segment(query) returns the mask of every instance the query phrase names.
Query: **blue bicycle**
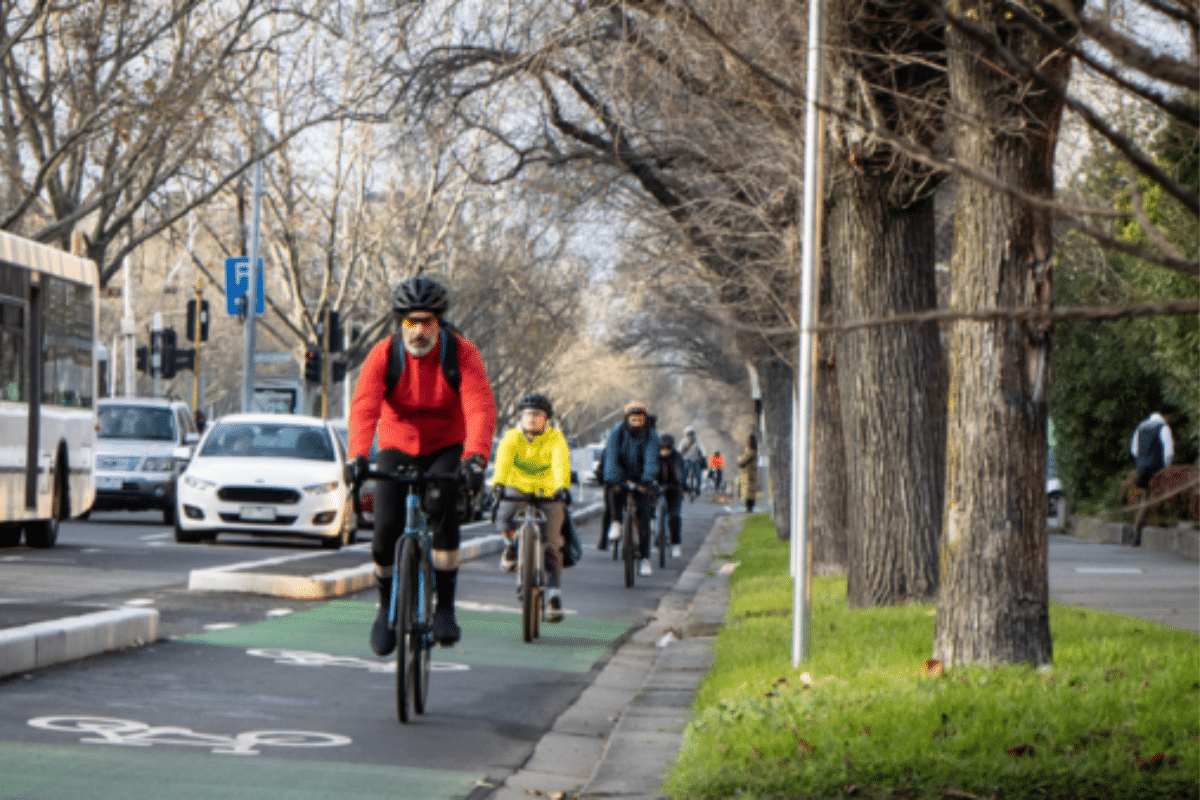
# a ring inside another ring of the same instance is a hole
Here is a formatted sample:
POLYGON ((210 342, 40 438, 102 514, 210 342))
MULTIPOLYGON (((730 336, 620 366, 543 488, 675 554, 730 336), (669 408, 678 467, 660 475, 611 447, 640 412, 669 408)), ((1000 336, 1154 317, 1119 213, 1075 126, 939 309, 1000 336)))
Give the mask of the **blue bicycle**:
POLYGON ((404 531, 397 539, 395 547, 394 574, 388 620, 396 635, 396 700, 399 722, 408 723, 411 711, 422 715, 426 709, 431 667, 431 651, 434 645, 432 630, 434 577, 431 559, 432 536, 421 500, 427 493, 432 498, 448 483, 461 480, 455 473, 424 473, 412 467, 402 467, 393 472, 368 471, 364 478, 389 481, 406 486, 404 531))

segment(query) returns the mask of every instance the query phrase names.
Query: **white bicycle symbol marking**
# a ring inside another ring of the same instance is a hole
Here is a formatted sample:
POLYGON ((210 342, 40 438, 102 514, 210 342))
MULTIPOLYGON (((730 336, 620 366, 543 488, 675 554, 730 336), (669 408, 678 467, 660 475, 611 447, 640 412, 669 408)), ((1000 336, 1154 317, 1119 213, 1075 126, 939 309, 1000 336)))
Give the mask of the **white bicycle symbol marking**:
MULTIPOLYGON (((311 667, 338 667, 364 669, 373 673, 394 673, 396 668, 395 660, 383 661, 374 661, 351 656, 337 656, 319 652, 277 649, 250 649, 246 651, 248 655, 272 659, 281 664, 311 667)), ((431 665, 431 671, 440 672, 466 671, 470 669, 469 665, 434 661, 431 665)))
POLYGON ((234 736, 198 733, 187 728, 170 726, 151 726, 139 721, 102 717, 47 716, 28 720, 28 725, 41 729, 92 734, 80 739, 80 742, 141 747, 147 747, 157 744, 208 747, 213 754, 258 755, 260 746, 296 747, 331 747, 352 744, 352 739, 345 736, 320 732, 279 730, 247 731, 234 736))

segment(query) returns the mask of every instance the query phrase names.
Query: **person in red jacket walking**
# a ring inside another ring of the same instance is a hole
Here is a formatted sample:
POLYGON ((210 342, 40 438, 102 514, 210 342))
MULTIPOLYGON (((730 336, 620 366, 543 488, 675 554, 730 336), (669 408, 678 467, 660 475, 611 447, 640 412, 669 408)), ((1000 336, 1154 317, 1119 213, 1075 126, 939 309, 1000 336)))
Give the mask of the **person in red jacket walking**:
MULTIPOLYGON (((481 488, 483 471, 489 457, 496 420, 495 400, 477 347, 460 335, 442 327, 449 302, 447 290, 434 279, 419 275, 398 283, 392 294, 392 304, 403 345, 403 363, 398 380, 389 392, 387 385, 392 336, 376 344, 366 356, 357 379, 349 417, 349 451, 359 478, 366 472, 368 451, 377 433, 379 445, 376 469, 388 472, 409 465, 426 472, 465 474, 476 489, 481 488), (456 338, 446 353, 457 350, 458 387, 451 384, 440 350, 449 335, 456 338)), ((460 532, 457 509, 459 489, 457 484, 442 489, 436 501, 426 497, 425 507, 430 519, 436 598, 432 635, 441 646, 451 646, 462 637, 454 609, 459 558, 460 532)), ((374 653, 387 656, 396 646, 395 634, 386 621, 393 576, 394 547, 404 525, 404 494, 400 485, 382 481, 376 486, 372 550, 381 608, 370 632, 370 644, 374 653)))

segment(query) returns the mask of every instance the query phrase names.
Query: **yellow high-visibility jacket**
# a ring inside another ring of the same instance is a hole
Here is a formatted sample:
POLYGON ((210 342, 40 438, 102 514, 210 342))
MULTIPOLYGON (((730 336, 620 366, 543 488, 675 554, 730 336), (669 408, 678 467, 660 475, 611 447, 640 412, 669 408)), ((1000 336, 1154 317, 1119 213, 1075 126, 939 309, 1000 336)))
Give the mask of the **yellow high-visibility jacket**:
POLYGON ((493 483, 508 486, 522 492, 549 496, 559 489, 570 489, 570 451, 564 436, 557 428, 548 427, 546 431, 529 442, 518 428, 510 428, 498 444, 494 464, 493 483))

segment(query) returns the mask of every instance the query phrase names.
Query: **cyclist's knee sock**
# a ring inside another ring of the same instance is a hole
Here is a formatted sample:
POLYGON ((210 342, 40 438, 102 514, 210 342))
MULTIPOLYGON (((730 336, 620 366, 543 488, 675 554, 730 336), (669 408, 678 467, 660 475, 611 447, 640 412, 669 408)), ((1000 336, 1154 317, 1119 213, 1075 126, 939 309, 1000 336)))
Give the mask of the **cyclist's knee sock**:
POLYGON ((438 609, 447 608, 454 609, 458 569, 452 570, 435 570, 435 583, 438 609))
POLYGON ((379 594, 381 610, 386 611, 389 607, 391 602, 392 580, 392 575, 382 576, 376 573, 376 581, 379 594))

